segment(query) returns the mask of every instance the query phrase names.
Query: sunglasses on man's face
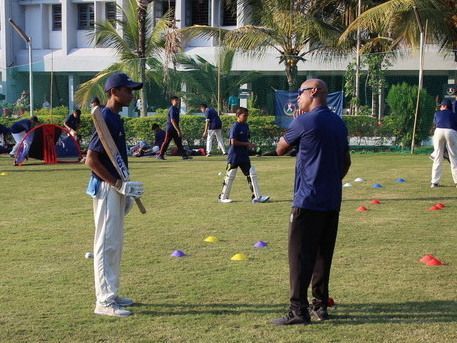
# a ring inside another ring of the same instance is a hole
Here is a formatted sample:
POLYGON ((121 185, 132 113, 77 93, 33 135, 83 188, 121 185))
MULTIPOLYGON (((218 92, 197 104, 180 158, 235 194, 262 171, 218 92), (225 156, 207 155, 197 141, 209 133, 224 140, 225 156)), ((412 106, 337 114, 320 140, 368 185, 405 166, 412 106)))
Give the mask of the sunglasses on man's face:
POLYGON ((302 88, 298 89, 298 96, 299 96, 304 92, 310 90, 315 89, 319 90, 319 88, 313 87, 305 87, 307 88, 302 88))

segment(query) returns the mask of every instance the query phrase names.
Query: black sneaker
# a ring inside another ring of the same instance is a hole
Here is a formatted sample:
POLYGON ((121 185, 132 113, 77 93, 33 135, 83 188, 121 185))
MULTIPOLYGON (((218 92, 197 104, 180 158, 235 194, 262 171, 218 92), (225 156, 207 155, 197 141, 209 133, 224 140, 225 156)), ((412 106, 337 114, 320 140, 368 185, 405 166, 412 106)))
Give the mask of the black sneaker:
POLYGON ((316 308, 311 307, 310 312, 310 313, 313 317, 314 318, 319 321, 324 321, 329 319, 327 308, 322 307, 316 308))
POLYGON ((285 317, 279 318, 272 320, 272 324, 277 325, 307 325, 311 323, 310 317, 308 313, 302 314, 304 315, 299 315, 294 311, 290 310, 285 317))
POLYGON ((317 299, 313 299, 312 302, 309 307, 309 312, 311 316, 315 319, 319 321, 324 321, 329 319, 329 316, 327 310, 327 303, 325 303, 321 300, 317 299))
POLYGON ((157 154, 156 159, 161 160, 167 160, 163 157, 165 156, 158 155, 157 154))
POLYGON ((192 157, 187 155, 183 156, 182 157, 183 160, 188 160, 192 159, 192 157))

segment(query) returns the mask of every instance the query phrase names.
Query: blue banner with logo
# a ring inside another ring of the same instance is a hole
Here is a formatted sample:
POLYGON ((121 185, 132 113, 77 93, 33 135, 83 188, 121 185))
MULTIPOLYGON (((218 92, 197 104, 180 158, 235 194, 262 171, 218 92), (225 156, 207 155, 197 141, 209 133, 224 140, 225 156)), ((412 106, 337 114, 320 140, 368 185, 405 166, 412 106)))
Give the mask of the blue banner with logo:
MULTIPOLYGON (((283 128, 288 128, 291 121, 292 121, 294 112, 298 109, 297 100, 298 92, 291 92, 280 90, 274 90, 275 94, 275 106, 276 124, 283 128)), ((343 113, 343 107, 344 93, 341 91, 337 92, 329 93, 327 99, 327 103, 330 110, 331 110, 341 117, 343 113)))

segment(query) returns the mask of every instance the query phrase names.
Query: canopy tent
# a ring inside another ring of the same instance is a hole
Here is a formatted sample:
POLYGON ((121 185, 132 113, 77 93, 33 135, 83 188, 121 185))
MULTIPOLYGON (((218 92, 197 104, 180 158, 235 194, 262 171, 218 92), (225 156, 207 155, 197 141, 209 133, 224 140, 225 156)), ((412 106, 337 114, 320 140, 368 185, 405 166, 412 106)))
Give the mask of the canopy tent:
POLYGON ((15 165, 22 165, 29 157, 32 158, 44 161, 45 164, 52 164, 66 162, 77 162, 81 159, 81 155, 79 143, 74 137, 70 135, 70 131, 64 127, 53 124, 44 124, 33 127, 23 138, 17 150, 15 158, 15 165))

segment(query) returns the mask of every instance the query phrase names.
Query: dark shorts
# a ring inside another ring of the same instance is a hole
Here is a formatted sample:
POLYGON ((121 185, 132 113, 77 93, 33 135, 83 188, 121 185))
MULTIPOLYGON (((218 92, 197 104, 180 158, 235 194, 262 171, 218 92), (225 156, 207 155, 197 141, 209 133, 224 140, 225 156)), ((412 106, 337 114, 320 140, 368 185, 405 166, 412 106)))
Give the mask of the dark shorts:
POLYGON ((249 175, 249 171, 251 167, 251 164, 249 160, 248 162, 236 164, 232 164, 228 163, 227 166, 226 170, 228 171, 232 169, 235 169, 239 167, 245 176, 247 176, 249 175))

